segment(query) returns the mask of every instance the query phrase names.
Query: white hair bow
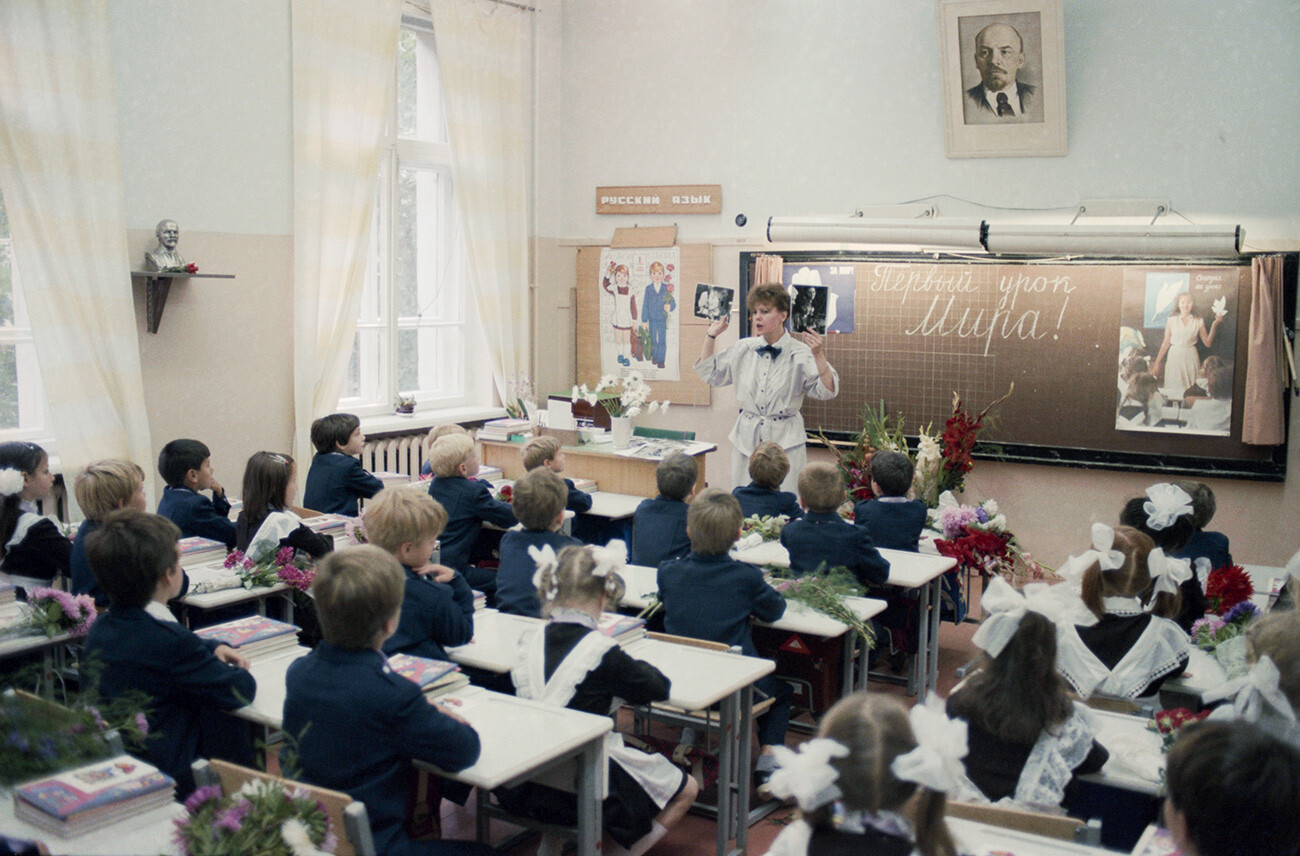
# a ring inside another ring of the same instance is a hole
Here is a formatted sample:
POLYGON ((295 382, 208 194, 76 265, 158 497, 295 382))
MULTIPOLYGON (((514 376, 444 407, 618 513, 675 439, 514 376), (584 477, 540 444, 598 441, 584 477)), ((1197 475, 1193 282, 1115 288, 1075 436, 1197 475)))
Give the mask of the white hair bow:
POLYGON ((923 704, 917 704, 909 711, 909 719, 918 744, 916 748, 895 758, 891 765, 892 772, 899 779, 913 782, 937 792, 949 792, 961 782, 965 773, 962 760, 968 753, 967 723, 959 719, 951 719, 945 714, 944 701, 935 694, 930 694, 923 704))
MULTIPOLYGON (((555 570, 558 565, 558 559, 554 550, 550 544, 546 544, 541 547, 529 546, 527 551, 537 566, 532 579, 534 588, 539 592, 543 591, 543 585, 546 573, 555 570)), ((555 586, 546 586, 544 593, 547 600, 555 600, 557 591, 555 586)))
POLYGON ((1149 498, 1142 506, 1148 517, 1147 522, 1149 527, 1154 530, 1161 530, 1173 524, 1179 516, 1193 514, 1192 499, 1188 493, 1176 485, 1169 483, 1159 483, 1148 488, 1146 493, 1149 498))
POLYGON ((1002 577, 994 576, 981 598, 981 604, 988 614, 972 636, 972 642, 996 659, 1017 631, 1026 612, 1033 611, 1044 616, 1054 624, 1059 624, 1064 620, 1065 606, 1049 585, 1042 583, 1032 583, 1025 586, 1023 592, 1018 592, 1002 577))
POLYGON ((1267 704, 1291 722, 1296 722, 1296 715, 1286 696, 1279 687, 1280 671, 1268 655, 1263 655, 1246 674, 1210 690, 1203 692, 1202 698, 1205 703, 1227 698, 1233 698, 1232 710, 1241 719, 1253 722, 1258 720, 1267 704))
POLYGON ((839 742, 826 738, 815 738, 800 745, 796 751, 779 744, 773 747, 778 767, 769 780, 769 787, 773 795, 783 799, 793 797, 804 812, 810 812, 841 797, 841 790, 835 783, 838 778, 838 772, 830 763, 830 759, 849 756, 849 750, 839 742))
POLYGON ((628 554, 625 542, 621 540, 616 539, 603 546, 594 545, 589 548, 596 565, 592 571, 593 576, 605 578, 612 572, 617 572, 625 566, 627 562, 628 554))
POLYGON ((23 489, 25 484, 24 474, 19 470, 12 468, 0 469, 0 496, 7 496, 19 494, 23 489))
POLYGON ((1076 584, 1080 582, 1084 572, 1095 560, 1102 571, 1113 570, 1122 567, 1125 557, 1122 551, 1114 548, 1114 529, 1103 523, 1093 523, 1091 530, 1092 549, 1087 551, 1077 557, 1071 557, 1059 568, 1059 574, 1066 580, 1076 584))
POLYGON ((1147 562, 1150 575, 1156 582, 1153 593, 1158 594, 1162 592, 1166 592, 1172 595, 1178 593, 1180 584, 1191 579, 1193 574, 1189 560, 1170 557, 1165 554, 1162 548, 1156 547, 1149 553, 1147 562))

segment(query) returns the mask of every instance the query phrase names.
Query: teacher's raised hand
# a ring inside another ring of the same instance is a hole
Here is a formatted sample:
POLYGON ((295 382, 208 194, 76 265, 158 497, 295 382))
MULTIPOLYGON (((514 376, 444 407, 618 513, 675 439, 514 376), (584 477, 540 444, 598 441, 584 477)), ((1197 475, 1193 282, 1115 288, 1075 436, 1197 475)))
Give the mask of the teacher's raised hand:
POLYGON ((802 333, 803 342, 807 345, 813 353, 815 357, 822 354, 824 342, 823 337, 809 328, 802 333))

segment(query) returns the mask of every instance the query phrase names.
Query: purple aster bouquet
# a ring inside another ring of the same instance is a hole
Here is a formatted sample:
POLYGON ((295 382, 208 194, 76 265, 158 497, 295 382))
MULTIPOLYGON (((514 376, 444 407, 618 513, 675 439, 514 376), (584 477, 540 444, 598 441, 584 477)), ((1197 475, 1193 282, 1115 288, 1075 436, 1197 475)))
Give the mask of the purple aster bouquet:
POLYGON ((334 852, 339 844, 325 808, 310 792, 287 781, 252 779, 232 795, 223 795, 220 785, 200 787, 184 802, 188 817, 176 820, 175 838, 181 852, 190 856, 221 856, 239 854, 258 854, 262 856, 313 856, 334 852))
POLYGON ((260 586, 270 586, 283 583, 300 592, 306 592, 314 579, 314 567, 309 560, 300 558, 292 547, 282 547, 270 561, 254 562, 239 550, 230 551, 225 560, 224 567, 234 570, 238 575, 244 588, 249 589, 260 586))
POLYGON ((52 588, 35 588, 29 598, 28 605, 30 613, 29 624, 51 638, 66 632, 77 638, 86 636, 97 615, 93 599, 87 595, 74 595, 52 588))
POLYGON ((7 691, 0 695, 0 787, 5 787, 99 760, 113 754, 106 740, 107 732, 114 731, 133 741, 145 739, 149 732, 149 722, 140 710, 141 698, 130 696, 103 700, 92 687, 61 705, 22 691, 7 691))
POLYGON ((1248 600, 1239 603, 1222 616, 1208 615, 1195 621, 1191 627, 1190 634, 1192 643, 1203 650, 1212 653, 1219 646, 1231 639, 1241 636, 1249 625, 1259 614, 1258 608, 1248 600))

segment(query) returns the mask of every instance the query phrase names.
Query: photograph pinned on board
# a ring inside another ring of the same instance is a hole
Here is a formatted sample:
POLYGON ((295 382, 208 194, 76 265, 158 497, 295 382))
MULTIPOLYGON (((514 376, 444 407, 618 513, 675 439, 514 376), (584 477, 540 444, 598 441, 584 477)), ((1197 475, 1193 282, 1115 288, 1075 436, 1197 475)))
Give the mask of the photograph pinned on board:
POLYGON ((824 327, 816 331, 823 335, 827 333, 853 333, 855 329, 855 269, 853 265, 831 264, 810 264, 797 267, 786 265, 782 273, 782 279, 791 301, 793 319, 798 296, 796 288, 800 286, 825 286, 827 290, 825 302, 824 327))
POLYGON ((734 294, 734 290, 730 288, 703 283, 697 283, 695 297, 695 317, 712 321, 730 316, 734 294))
POLYGON ((823 285, 792 285, 791 311, 789 321, 791 331, 798 334, 809 330, 823 336, 826 332, 829 288, 823 285))

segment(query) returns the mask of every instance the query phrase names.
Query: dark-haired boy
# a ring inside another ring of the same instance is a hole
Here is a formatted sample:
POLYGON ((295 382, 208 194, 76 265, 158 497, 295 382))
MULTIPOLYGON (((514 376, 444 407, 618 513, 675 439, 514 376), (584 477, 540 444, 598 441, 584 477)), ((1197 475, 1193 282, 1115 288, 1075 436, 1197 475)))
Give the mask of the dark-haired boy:
POLYGON ((100 528, 87 537, 86 551, 92 572, 112 604, 92 625, 85 647, 89 672, 98 669, 98 690, 109 699, 132 691, 148 697, 145 712, 151 731, 141 750, 145 759, 176 780, 178 797, 187 796, 195 787, 190 765, 198 757, 221 757, 246 765, 253 761, 250 725, 222 714, 246 705, 256 694, 256 681, 247 670, 248 662, 230 646, 204 640, 176 622, 164 604, 180 591, 182 576, 177 545, 180 530, 166 518, 128 508, 108 514, 100 528))
POLYGON ((491 854, 493 850, 468 842, 414 841, 408 837, 405 823, 416 759, 453 773, 469 766, 479 759, 479 735, 458 715, 427 700, 416 684, 391 670, 380 647, 398 626, 404 590, 403 571, 397 559, 377 546, 366 545, 335 551, 319 564, 313 590, 324 641, 309 654, 292 664, 287 672, 283 729, 298 739, 297 775, 309 783, 342 791, 365 804, 377 853, 408 854, 491 854))
POLYGON ((920 536, 927 518, 927 508, 920 499, 908 500, 906 496, 912 484, 914 467, 907 455, 897 451, 879 450, 872 455, 870 470, 874 498, 856 503, 854 510, 854 524, 867 529, 875 546, 912 552, 918 552, 920 536))
POLYGON ((557 553, 565 546, 580 544, 577 540, 558 531, 563 522, 567 489, 562 479, 548 468, 540 467, 530 471, 514 483, 512 502, 515 514, 524 528, 508 530, 502 537, 500 544, 500 562, 497 577, 496 606, 500 612, 541 618, 541 608, 533 581, 537 565, 529 550, 549 546, 557 553))
POLYGON ((656 466, 656 481, 659 494, 656 498, 643 500, 634 512, 630 560, 632 564, 656 567, 663 561, 684 556, 690 551, 691 547, 686 525, 690 499, 694 494, 698 473, 698 464, 692 456, 677 451, 664 459, 656 466))
POLYGON ((158 463, 159 472, 166 484, 156 512, 178 525, 182 537, 199 536, 224 543, 229 550, 235 547, 237 537, 235 523, 229 520, 230 504, 226 498, 224 489, 215 477, 209 448, 202 442, 191 439, 178 439, 167 443, 160 452, 158 463), (211 500, 201 494, 201 490, 211 490, 211 500))
POLYGON ((305 507, 315 511, 355 517, 359 514, 359 499, 369 499, 383 489, 383 484, 378 478, 365 470, 356 456, 362 452, 366 438, 360 427, 360 420, 354 414, 336 413, 314 420, 311 429, 311 440, 316 450, 306 479, 303 501, 305 507))

